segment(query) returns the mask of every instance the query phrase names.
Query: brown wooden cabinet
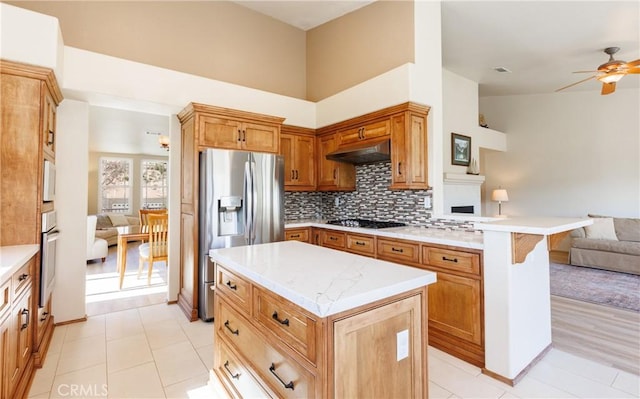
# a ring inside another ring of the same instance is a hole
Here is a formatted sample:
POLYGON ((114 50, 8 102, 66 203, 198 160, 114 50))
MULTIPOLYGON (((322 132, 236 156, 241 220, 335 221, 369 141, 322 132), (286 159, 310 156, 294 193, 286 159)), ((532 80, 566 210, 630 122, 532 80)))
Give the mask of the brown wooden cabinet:
POLYGON ((0 345, 2 360, 0 367, 0 397, 5 398, 21 397, 26 396, 28 385, 34 370, 34 349, 36 329, 33 324, 35 319, 34 309, 38 309, 33 286, 33 272, 35 268, 36 256, 33 256, 21 267, 12 274, 0 287, 3 298, 0 313, 0 345))
POLYGON ((327 154, 334 151, 337 147, 337 141, 335 133, 317 137, 317 172, 318 176, 317 181, 317 191, 354 191, 356 187, 355 172, 355 166, 350 164, 332 161, 325 158, 327 154))
POLYGON ((311 243, 312 236, 311 235, 311 229, 307 227, 308 228, 293 228, 285 229, 285 240, 294 240, 309 243, 311 243))
POLYGON ((368 122, 366 124, 338 131, 336 135, 337 139, 337 147, 339 148, 352 146, 357 143, 361 143, 369 141, 377 141, 385 138, 390 138, 390 126, 389 119, 384 119, 384 120, 368 122))
POLYGON ((428 397, 427 372, 426 287, 327 317, 319 317, 248 279, 227 270, 224 265, 216 264, 217 270, 225 270, 227 277, 215 281, 219 292, 214 299, 216 316, 213 373, 232 397, 312 398, 369 397, 428 397), (399 358, 397 349, 398 334, 405 331, 407 343, 406 355, 399 358), (241 297, 253 304, 248 307, 238 305, 236 290, 230 289, 228 282, 243 287, 241 297))
POLYGON ((428 111, 428 107, 418 107, 411 103, 408 110, 395 115, 391 116, 391 144, 392 178, 391 189, 428 189, 428 168, 427 127, 426 118, 428 111))
POLYGON ((438 245, 371 235, 366 235, 321 228, 313 228, 319 238, 319 245, 415 267, 423 268, 437 273, 437 282, 429 286, 429 344, 479 367, 484 367, 484 305, 482 251, 464 248, 438 245))
POLYGON ((284 157, 285 170, 284 175, 284 183, 286 191, 309 191, 314 190, 316 186, 315 181, 315 134, 313 129, 306 129, 290 126, 283 126, 280 138, 280 152, 284 157))
POLYGON ((283 118, 195 103, 190 103, 177 115, 181 125, 181 178, 180 267, 180 289, 178 295, 178 304, 188 318, 193 321, 198 317, 198 260, 199 168, 199 152, 209 148, 218 148, 273 153, 279 153, 280 131, 283 118))
MULTIPOLYGON (((54 209, 54 202, 43 202, 44 160, 55 163, 56 131, 56 109, 63 98, 52 69, 0 60, 1 135, 0 140, 0 168, 2 175, 0 190, 0 246, 32 244, 41 245, 41 214, 54 209)), ((40 271, 38 266, 41 256, 37 253, 11 280, 13 307, 9 317, 3 322, 3 332, 11 352, 20 357, 9 368, 5 363, 3 373, 12 375, 3 380, 6 394, 8 387, 14 392, 4 397, 20 397, 26 394, 27 385, 31 379, 34 367, 41 367, 52 336, 54 322, 51 313, 51 298, 49 297, 43 307, 39 309, 40 271), (21 328, 17 329, 18 322, 21 328)))
POLYGON ((346 235, 346 243, 345 245, 346 251, 369 257, 375 257, 376 251, 376 240, 374 236, 360 234, 348 233, 346 235))
POLYGON ((429 287, 429 324, 430 344, 479 367, 484 367, 484 301, 482 273, 482 262, 481 251, 473 250, 463 250, 451 247, 428 245, 422 245, 422 267, 437 273, 437 282, 429 287))
POLYGON ((273 153, 277 153, 279 148, 279 138, 280 130, 278 124, 264 124, 253 122, 224 118, 217 116, 202 115, 199 119, 199 145, 203 147, 214 148, 273 153))

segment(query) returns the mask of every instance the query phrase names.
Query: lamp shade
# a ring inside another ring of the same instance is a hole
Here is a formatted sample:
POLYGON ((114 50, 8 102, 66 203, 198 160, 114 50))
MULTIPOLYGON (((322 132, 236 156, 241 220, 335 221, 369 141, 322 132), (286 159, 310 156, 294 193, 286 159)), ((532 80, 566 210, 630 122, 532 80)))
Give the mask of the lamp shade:
POLYGON ((492 195, 491 197, 492 201, 506 202, 509 200, 507 191, 504 189, 497 189, 493 190, 492 195))

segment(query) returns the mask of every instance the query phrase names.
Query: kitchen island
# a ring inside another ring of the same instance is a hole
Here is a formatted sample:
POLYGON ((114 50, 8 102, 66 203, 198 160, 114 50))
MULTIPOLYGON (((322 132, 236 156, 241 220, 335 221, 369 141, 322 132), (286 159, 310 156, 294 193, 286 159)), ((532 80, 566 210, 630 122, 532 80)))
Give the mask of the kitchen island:
POLYGON ((249 397, 427 397, 427 286, 435 282, 436 273, 293 241, 211 250, 210 255, 216 267, 214 376, 232 396, 249 397))

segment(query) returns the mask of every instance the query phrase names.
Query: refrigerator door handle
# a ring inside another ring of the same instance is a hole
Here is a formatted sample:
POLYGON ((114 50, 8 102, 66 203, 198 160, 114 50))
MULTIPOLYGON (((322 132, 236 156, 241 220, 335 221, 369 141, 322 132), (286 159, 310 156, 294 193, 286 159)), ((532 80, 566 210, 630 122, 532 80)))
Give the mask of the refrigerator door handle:
POLYGON ((251 241, 251 244, 254 244, 256 239, 257 220, 257 212, 258 214, 257 203, 258 195, 257 191, 256 182, 255 159, 253 155, 250 156, 251 160, 250 166, 251 178, 251 233, 250 237, 251 241))
POLYGON ((251 233, 253 218, 252 196, 253 196, 251 165, 251 158, 245 162, 244 179, 244 221, 245 227, 244 236, 247 244, 251 244, 251 233))

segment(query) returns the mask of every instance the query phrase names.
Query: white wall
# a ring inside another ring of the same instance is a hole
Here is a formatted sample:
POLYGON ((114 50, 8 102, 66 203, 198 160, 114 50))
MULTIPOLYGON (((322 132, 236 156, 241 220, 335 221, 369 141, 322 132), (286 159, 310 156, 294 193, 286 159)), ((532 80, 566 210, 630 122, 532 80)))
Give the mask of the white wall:
MULTIPOLYGON (((499 185, 508 190, 509 202, 503 204, 503 213, 509 215, 533 215, 583 217, 590 213, 618 216, 640 217, 640 90, 625 89, 603 97, 596 91, 517 96, 484 97, 480 101, 480 109, 495 129, 507 132, 509 151, 504 153, 492 152, 485 155, 485 166, 487 171, 486 196, 499 185)), ((497 204, 491 202, 488 209, 497 214, 497 204)))
POLYGON ((64 100, 59 106, 57 115, 56 156, 56 197, 55 206, 57 211, 58 227, 61 233, 57 248, 56 261, 56 284, 53 294, 53 314, 57 323, 84 318, 86 314, 85 301, 85 292, 87 237, 87 197, 88 187, 87 174, 88 156, 89 104, 71 100, 64 100))

